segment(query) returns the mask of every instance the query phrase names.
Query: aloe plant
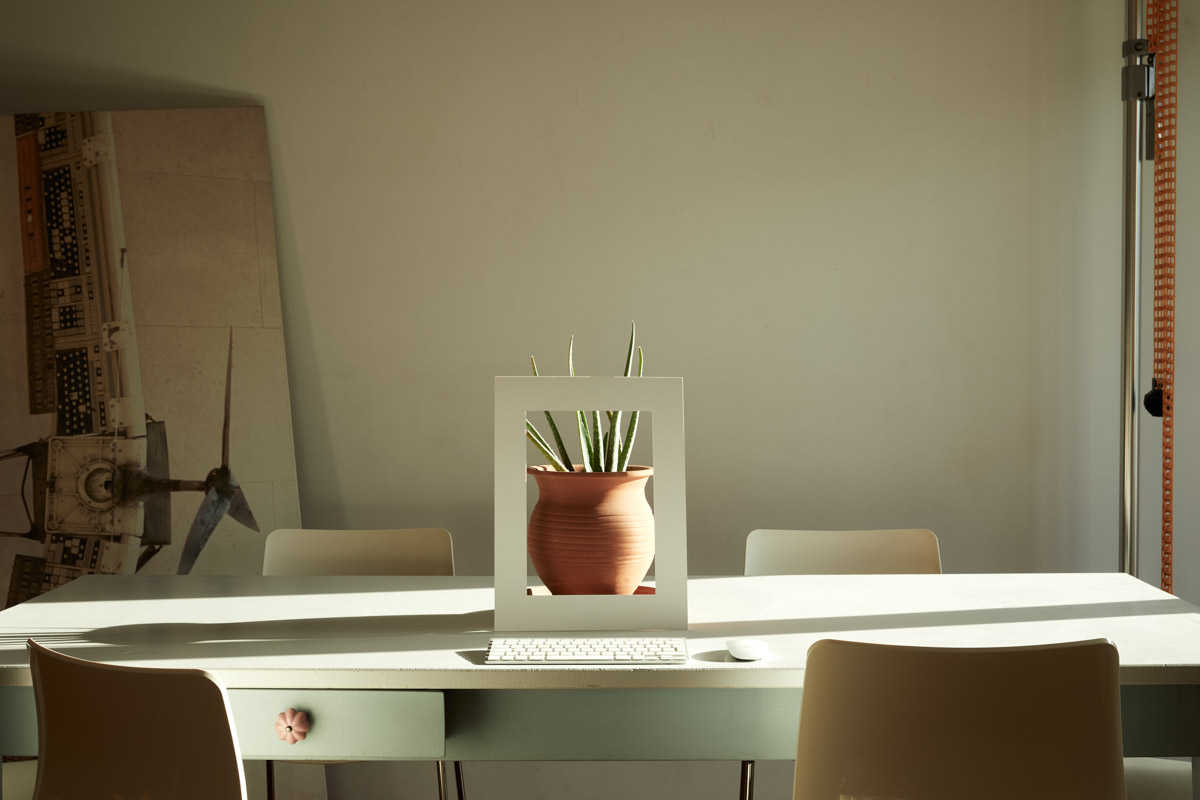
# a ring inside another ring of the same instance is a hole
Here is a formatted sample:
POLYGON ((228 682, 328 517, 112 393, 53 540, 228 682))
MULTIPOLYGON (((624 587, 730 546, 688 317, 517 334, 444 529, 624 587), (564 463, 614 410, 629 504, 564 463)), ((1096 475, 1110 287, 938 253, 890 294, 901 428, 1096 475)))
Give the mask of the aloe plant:
MULTIPOLYGON (((582 464, 584 472, 606 472, 623 471, 627 469, 637 431, 638 411, 631 411, 623 439, 620 434, 622 411, 607 411, 608 431, 603 432, 601 411, 584 412, 576 411, 576 424, 582 457, 582 464)), ((557 425, 550 411, 544 412, 553 437, 556 452, 531 421, 526 420, 526 436, 558 472, 574 471, 571 460, 557 425)), ((635 347, 636 325, 632 323, 623 376, 631 377, 635 347)), ((637 377, 643 376, 644 356, 641 347, 637 347, 637 377)), ((572 335, 568 351, 568 375, 574 378, 572 335)), ((531 355, 532 375, 538 376, 536 361, 531 355)))

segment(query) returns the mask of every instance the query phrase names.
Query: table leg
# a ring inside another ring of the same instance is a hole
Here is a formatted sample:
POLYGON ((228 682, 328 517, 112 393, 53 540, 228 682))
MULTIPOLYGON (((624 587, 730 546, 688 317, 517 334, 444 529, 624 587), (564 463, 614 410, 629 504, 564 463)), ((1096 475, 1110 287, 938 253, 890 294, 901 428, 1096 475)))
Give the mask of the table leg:
POLYGON ((741 763, 741 775, 739 800, 753 800, 754 795, 753 776, 755 762, 744 760, 741 763))
POLYGON ((466 800, 464 780, 461 761, 455 760, 454 763, 454 767, 457 795, 457 800, 466 800))
POLYGON ((1200 780, 1197 780, 1198 774, 1200 774, 1200 757, 1192 756, 1192 796, 1193 800, 1200 800, 1200 780))

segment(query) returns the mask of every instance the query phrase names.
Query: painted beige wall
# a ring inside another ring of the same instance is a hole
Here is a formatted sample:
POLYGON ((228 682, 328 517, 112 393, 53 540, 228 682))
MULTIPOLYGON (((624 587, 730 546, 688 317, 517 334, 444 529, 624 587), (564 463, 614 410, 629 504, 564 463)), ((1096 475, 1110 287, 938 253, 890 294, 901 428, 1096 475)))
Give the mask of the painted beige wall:
POLYGON ((1122 108, 1120 98, 1120 43, 1123 37, 1123 2, 1046 4, 1030 35, 1043 67, 1034 90, 1038 111, 1031 133, 1039 143, 1034 149, 1036 179, 1030 184, 1030 233, 1034 321, 1031 368, 1035 374, 1032 497, 1036 528, 1034 566, 1048 570, 1112 570, 1118 567, 1121 382, 1121 226, 1122 108))
MULTIPOLYGON (((302 517, 309 527, 443 525, 453 532, 461 572, 491 571, 491 376, 523 373, 530 353, 550 372, 574 332, 581 372, 615 373, 629 319, 637 319, 651 374, 685 377, 691 571, 738 572, 745 534, 754 527, 928 527, 939 533, 948 571, 1115 569, 1119 327, 1120 110, 1118 96, 1121 3, 1117 0, 994 3, 949 1, 559 3, 211 2, 186 5, 127 0, 28 5, 0 31, 0 109, 264 104, 267 116, 302 517)), ((691 772, 667 765, 583 768, 473 766, 474 797, 583 796, 591 785, 632 798, 657 796, 691 772)), ((737 768, 712 766, 695 797, 731 795, 737 768)), ((758 797, 786 797, 787 768, 775 766, 758 797)), ((1196 2, 1183 2, 1185 43, 1196 39, 1196 2)), ((1196 459, 1180 450, 1178 480, 1196 480, 1196 459)), ((424 765, 413 765, 397 782, 426 788, 424 765)), ((1184 495, 1176 514, 1196 527, 1195 501, 1184 495)), ((1181 276, 1181 305, 1198 290, 1181 276)), ((392 778, 368 778, 380 792, 392 778)))
POLYGON ((638 320, 651 374, 683 375, 686 385, 691 570, 698 573, 738 570, 746 532, 757 527, 930 527, 941 536, 947 565, 960 570, 1016 570, 1031 565, 1034 321, 1030 248, 1034 86, 1029 35, 1034 19, 1025 6, 930 3, 823 4, 300 4, 278 18, 267 6, 212 4, 190 10, 129 3, 115 18, 81 5, 60 17, 47 9, 39 25, 69 32, 27 50, 35 64, 89 63, 130 76, 127 103, 143 102, 136 87, 145 81, 203 86, 203 94, 261 98, 268 112, 302 517, 311 526, 445 525, 455 534, 460 570, 485 573, 491 566, 491 376, 524 372, 531 352, 548 368, 574 332, 581 372, 616 372, 629 319, 638 320))

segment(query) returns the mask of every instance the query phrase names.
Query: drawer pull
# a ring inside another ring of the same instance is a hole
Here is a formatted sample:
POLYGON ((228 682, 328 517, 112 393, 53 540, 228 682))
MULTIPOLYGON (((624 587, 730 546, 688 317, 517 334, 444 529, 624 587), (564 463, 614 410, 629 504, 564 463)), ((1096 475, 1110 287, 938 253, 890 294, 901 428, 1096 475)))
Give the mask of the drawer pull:
POLYGON ((293 744, 305 739, 310 727, 310 723, 305 712, 290 708, 278 714, 275 724, 275 729, 280 740, 293 744))

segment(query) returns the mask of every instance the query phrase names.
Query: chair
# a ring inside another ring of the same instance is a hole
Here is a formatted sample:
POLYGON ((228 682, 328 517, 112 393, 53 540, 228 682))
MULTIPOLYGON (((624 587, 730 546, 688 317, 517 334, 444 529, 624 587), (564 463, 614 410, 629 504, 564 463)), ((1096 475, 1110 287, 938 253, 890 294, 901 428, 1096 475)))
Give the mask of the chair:
MULTIPOLYGON (((421 528, 417 529, 351 530, 277 529, 266 538, 262 575, 345 575, 368 576, 395 575, 422 576, 449 576, 454 574, 453 547, 451 534, 443 528, 421 528)), ((458 800, 465 800, 465 788, 461 762, 453 761, 458 800)), ((445 775, 443 762, 436 761, 439 800, 445 800, 445 775)), ((267 761, 268 795, 273 798, 274 779, 273 762, 267 761)))
POLYGON ((277 529, 267 536, 263 562, 263 575, 371 575, 449 576, 454 574, 452 540, 449 532, 441 528, 386 530, 337 530, 277 529))
POLYGON ((124 667, 87 661, 58 653, 28 639, 28 646, 37 713, 39 754, 35 793, 36 800, 111 798, 176 798, 180 800, 215 800, 247 797, 242 763, 226 690, 214 676, 201 670, 124 667))
MULTIPOLYGON (((745 575, 798 574, 934 574, 942 572, 937 536, 925 529, 902 530, 828 531, 757 530, 747 536, 745 575)), ((1150 758, 1129 758, 1124 761, 1129 800, 1184 800, 1191 797, 1192 767, 1187 762, 1150 758)), ((753 796, 753 762, 743 762, 740 797, 747 800, 753 796)))
POLYGON ((815 574, 936 574, 942 571, 937 537, 931 531, 923 529, 839 531, 754 530, 747 536, 744 575, 815 574))
POLYGON ((793 800, 830 800, 841 797, 903 798, 915 800, 1053 798, 1088 800, 1126 800, 1123 770, 1117 649, 1107 640, 1002 648, 928 648, 822 640, 810 647, 805 671, 793 800))
POLYGON ((1193 800, 1193 766, 1190 760, 1179 760, 1168 758, 1138 757, 1127 757, 1124 761, 1127 800, 1193 800))
MULTIPOLYGON (((937 537, 929 530, 913 529, 846 531, 767 530, 751 531, 746 540, 744 575, 750 576, 796 574, 936 574, 942 571, 937 537)), ((742 761, 739 799, 752 800, 754 789, 754 761, 742 761)))

